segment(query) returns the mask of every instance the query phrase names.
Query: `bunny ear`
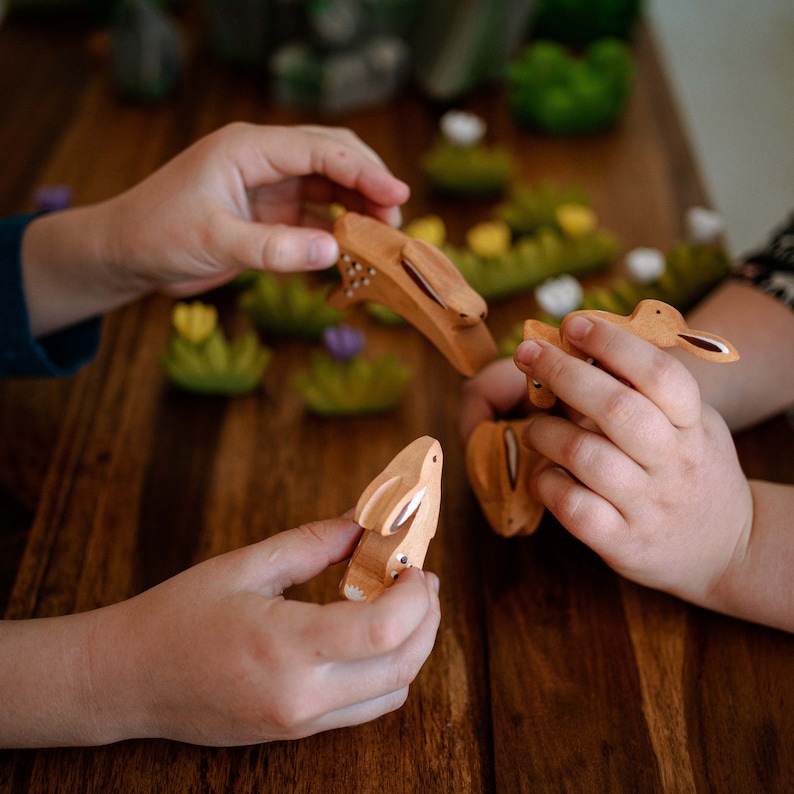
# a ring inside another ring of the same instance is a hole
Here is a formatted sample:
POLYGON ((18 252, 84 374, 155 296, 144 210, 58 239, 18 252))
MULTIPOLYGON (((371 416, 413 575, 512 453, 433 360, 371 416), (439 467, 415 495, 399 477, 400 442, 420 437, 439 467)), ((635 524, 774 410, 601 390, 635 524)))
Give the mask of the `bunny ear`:
POLYGON ((718 336, 698 331, 686 330, 688 331, 678 333, 678 346, 696 356, 709 361, 724 362, 739 360, 739 353, 733 345, 718 336))

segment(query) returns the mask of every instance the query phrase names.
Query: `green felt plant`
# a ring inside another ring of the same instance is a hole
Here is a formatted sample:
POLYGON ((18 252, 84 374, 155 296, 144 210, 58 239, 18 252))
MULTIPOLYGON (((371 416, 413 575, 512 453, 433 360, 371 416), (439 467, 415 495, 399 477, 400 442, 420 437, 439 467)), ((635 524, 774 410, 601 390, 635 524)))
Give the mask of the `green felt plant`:
POLYGON ((581 58, 572 56, 562 45, 549 41, 538 41, 526 47, 519 58, 509 66, 507 74, 508 101, 515 122, 519 126, 538 130, 555 135, 593 133, 610 127, 622 113, 630 94, 634 71, 634 62, 627 45, 616 39, 602 39, 588 45, 581 58))
POLYGON ((339 323, 343 313, 325 302, 331 285, 312 287, 303 276, 295 274, 284 280, 270 273, 258 273, 254 283, 240 295, 239 304, 249 315, 259 330, 267 336, 306 339, 318 339, 326 327, 339 323))
POLYGON ((161 358, 161 364, 171 382, 180 388, 191 392, 228 395, 244 394, 254 390, 261 382, 262 376, 272 354, 269 349, 261 345, 255 333, 251 332, 231 341, 227 340, 217 324, 217 314, 214 308, 197 301, 191 304, 181 303, 176 304, 172 318, 174 327, 166 352, 161 358))
POLYGON ((582 274, 604 269, 617 255, 619 245, 617 239, 607 231, 599 230, 577 237, 566 236, 550 227, 543 227, 535 234, 519 237, 507 251, 496 256, 488 257, 479 256, 470 249, 445 246, 444 251, 459 270, 471 287, 487 301, 502 299, 533 288, 547 279, 564 274, 582 274))
POLYGON ((731 268, 731 260, 723 249, 707 244, 685 242, 674 246, 667 255, 665 271, 658 280, 645 284, 624 279, 618 280, 605 287, 593 287, 584 291, 581 308, 602 310, 620 314, 629 314, 642 299, 653 298, 661 300, 672 305, 682 312, 686 312, 726 277, 731 268))
MULTIPOLYGON (((684 313, 690 309, 727 276, 731 269, 731 259, 722 248, 708 244, 684 242, 674 246, 667 254, 665 271, 658 279, 649 283, 641 283, 627 279, 619 279, 607 285, 589 287, 584 290, 580 309, 607 311, 624 316, 630 314, 639 302, 645 299, 657 299, 668 303, 684 313)), ((500 342, 499 349, 501 355, 511 355, 523 337, 522 323, 518 323, 500 342)), ((561 321, 545 313, 535 317, 551 325, 559 325, 561 321)))
POLYGON ((514 174, 515 165, 509 153, 501 147, 488 147, 481 145, 461 147, 443 138, 439 138, 433 147, 422 159, 422 167, 426 177, 437 190, 448 194, 482 196, 502 193, 514 174))
POLYGON ((576 46, 580 46, 604 37, 629 38, 642 12, 643 6, 642 0, 537 0, 530 22, 530 38, 535 39, 548 39, 576 46))
POLYGON ((589 206, 589 199, 585 190, 576 186, 560 186, 548 181, 533 187, 526 185, 517 185, 512 188, 507 199, 496 208, 495 217, 507 223, 515 235, 523 235, 532 233, 544 226, 557 227, 557 213, 560 207, 570 204, 589 206))
POLYGON ((313 351, 309 369, 296 378, 295 385, 309 410, 319 416, 349 416, 379 414, 391 411, 399 404, 406 384, 411 374, 391 354, 371 362, 359 357, 343 362, 337 361, 323 350, 313 351))

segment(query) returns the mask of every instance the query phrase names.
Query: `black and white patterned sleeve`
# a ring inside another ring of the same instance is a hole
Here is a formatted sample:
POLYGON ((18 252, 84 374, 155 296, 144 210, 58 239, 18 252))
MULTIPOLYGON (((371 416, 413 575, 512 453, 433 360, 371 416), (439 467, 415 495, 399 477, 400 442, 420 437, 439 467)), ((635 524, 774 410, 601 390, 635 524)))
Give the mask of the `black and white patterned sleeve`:
POLYGON ((794 310, 794 213, 773 232, 766 246, 756 251, 746 254, 733 272, 732 277, 754 285, 777 298, 794 310))

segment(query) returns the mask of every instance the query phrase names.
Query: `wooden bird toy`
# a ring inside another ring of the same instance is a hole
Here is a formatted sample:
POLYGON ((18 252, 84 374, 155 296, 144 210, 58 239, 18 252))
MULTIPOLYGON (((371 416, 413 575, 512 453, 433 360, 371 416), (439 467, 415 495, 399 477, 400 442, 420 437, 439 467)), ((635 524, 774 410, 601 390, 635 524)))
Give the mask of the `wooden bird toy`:
MULTIPOLYGON (((673 307, 661 301, 649 299, 640 302, 630 316, 622 316, 603 311, 581 310, 566 315, 559 329, 537 320, 530 319, 525 321, 523 327, 523 339, 543 339, 560 348, 571 355, 584 360, 586 355, 571 345, 564 334, 565 325, 571 317, 581 314, 596 314, 612 323, 625 329, 661 348, 677 346, 702 359, 725 364, 739 359, 739 354, 735 347, 723 338, 703 331, 689 329, 682 315, 673 307)), ((527 377, 530 401, 538 408, 551 408, 557 398, 550 390, 527 377)))
POLYGON ((334 230, 340 249, 340 259, 337 265, 343 281, 329 293, 328 302, 336 308, 345 309, 354 304, 367 301, 382 304, 401 316, 426 336, 462 375, 472 376, 497 355, 497 346, 486 325, 487 305, 481 296, 471 288, 455 266, 441 251, 424 241, 412 238, 378 220, 349 211, 336 220, 334 230))
POLYGON ((529 493, 527 480, 530 469, 540 457, 539 453, 524 444, 521 440, 521 429, 526 419, 486 421, 479 424, 470 437, 466 447, 466 469, 470 485, 490 526, 497 534, 507 537, 533 534, 542 518, 546 508, 529 493))
POLYGON ((408 567, 422 567, 430 541, 436 532, 440 509, 443 456, 440 442, 429 436, 422 436, 402 450, 362 493, 355 510, 354 519, 364 530, 339 586, 340 594, 349 600, 371 600, 383 592, 408 567))

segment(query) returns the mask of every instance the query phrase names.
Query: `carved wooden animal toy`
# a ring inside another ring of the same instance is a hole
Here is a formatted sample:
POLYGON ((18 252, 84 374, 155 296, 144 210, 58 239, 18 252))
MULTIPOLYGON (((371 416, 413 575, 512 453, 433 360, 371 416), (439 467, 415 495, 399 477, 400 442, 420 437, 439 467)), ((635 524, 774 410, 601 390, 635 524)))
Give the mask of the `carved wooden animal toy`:
POLYGON ((342 281, 329 293, 328 302, 337 308, 345 309, 354 304, 368 301, 382 304, 397 313, 423 333, 462 375, 472 376, 497 355, 497 346, 486 325, 487 305, 480 295, 471 288, 451 261, 438 249, 426 242, 414 239, 378 220, 349 211, 336 220, 334 230, 340 249, 339 269, 342 281))
POLYGON ((430 541, 436 532, 440 508, 443 456, 440 442, 429 436, 422 436, 403 449, 361 494, 353 518, 364 530, 339 586, 340 594, 349 600, 371 600, 384 591, 408 567, 422 567, 430 541))
POLYGON ((470 437, 466 447, 466 469, 470 485, 490 526, 497 534, 507 537, 533 534, 542 518, 546 508, 529 493, 527 480, 530 469, 541 456, 521 441, 521 430, 525 419, 512 420, 486 421, 479 424, 470 437))
MULTIPOLYGON (((648 299, 640 302, 629 317, 602 311, 580 310, 566 315, 559 329, 537 320, 525 320, 523 328, 523 339, 543 339, 580 359, 586 359, 585 355, 569 343, 563 333, 569 318, 581 314, 595 314, 627 330, 661 348, 677 346, 702 359, 722 363, 738 360, 739 354, 735 347, 725 339, 707 332, 689 329, 682 315, 673 307, 661 301, 648 299)), ((528 377, 528 391, 531 402, 538 408, 549 408, 555 404, 556 397, 550 390, 528 377)))

